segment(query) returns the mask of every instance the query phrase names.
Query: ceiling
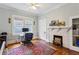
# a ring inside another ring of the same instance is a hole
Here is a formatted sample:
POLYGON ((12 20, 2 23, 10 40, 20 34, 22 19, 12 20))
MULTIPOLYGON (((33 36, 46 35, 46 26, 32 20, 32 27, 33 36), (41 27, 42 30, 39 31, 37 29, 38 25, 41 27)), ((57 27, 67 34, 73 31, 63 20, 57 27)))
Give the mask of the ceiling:
POLYGON ((59 3, 37 3, 40 5, 36 8, 38 9, 33 9, 31 3, 4 3, 6 4, 1 4, 7 6, 7 7, 11 7, 11 8, 20 10, 30 12, 34 14, 39 15, 47 13, 47 12, 53 10, 51 9, 55 9, 65 4, 59 3))

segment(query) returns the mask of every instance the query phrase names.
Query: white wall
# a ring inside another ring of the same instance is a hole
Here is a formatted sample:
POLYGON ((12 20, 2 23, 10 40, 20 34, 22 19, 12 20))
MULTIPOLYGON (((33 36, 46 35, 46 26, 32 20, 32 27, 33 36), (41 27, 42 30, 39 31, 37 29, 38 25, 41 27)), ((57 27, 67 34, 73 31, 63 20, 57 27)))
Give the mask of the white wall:
POLYGON ((9 38, 8 36, 8 40, 12 38, 10 38, 11 36, 12 31, 11 28, 11 22, 9 25, 8 20, 8 18, 12 16, 13 15, 17 15, 21 16, 30 17, 34 19, 35 20, 34 31, 34 36, 37 36, 37 17, 34 15, 30 13, 21 11, 16 9, 16 10, 9 9, 3 8, 0 7, 0 33, 3 32, 8 32, 9 38))
MULTIPOLYGON (((71 26, 72 25, 72 21, 71 21, 70 17, 77 16, 79 15, 79 4, 66 4, 66 5, 60 7, 60 8, 58 8, 47 13, 47 14, 42 15, 39 17, 39 21, 41 19, 43 20, 43 19, 46 19, 47 22, 47 28, 46 29, 47 29, 47 32, 50 37, 49 38, 47 38, 49 40, 51 39, 51 43, 53 38, 52 37, 55 32, 55 34, 63 35, 64 37, 63 37, 64 39, 63 39, 64 41, 63 41, 63 44, 65 47, 72 49, 72 50, 79 51, 79 47, 74 47, 74 46, 72 46, 72 30, 69 31, 69 32, 66 32, 66 29, 62 29, 60 32, 57 32, 57 30, 54 30, 54 31, 50 30, 51 32, 50 33, 48 27, 50 26, 48 25, 51 20, 60 19, 60 20, 65 20, 66 23, 66 26, 71 26), (49 33, 48 32, 49 32, 49 33)), ((43 29, 41 28, 41 29, 43 29)), ((40 28, 39 28, 40 29, 40 28)))

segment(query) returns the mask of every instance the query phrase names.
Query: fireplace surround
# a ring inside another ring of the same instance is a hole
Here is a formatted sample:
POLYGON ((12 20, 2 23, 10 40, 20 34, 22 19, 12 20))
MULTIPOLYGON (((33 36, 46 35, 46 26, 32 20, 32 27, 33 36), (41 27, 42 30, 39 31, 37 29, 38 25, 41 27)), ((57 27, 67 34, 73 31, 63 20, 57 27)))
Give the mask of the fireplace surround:
POLYGON ((59 35, 53 35, 53 44, 60 47, 63 47, 63 37, 59 35))

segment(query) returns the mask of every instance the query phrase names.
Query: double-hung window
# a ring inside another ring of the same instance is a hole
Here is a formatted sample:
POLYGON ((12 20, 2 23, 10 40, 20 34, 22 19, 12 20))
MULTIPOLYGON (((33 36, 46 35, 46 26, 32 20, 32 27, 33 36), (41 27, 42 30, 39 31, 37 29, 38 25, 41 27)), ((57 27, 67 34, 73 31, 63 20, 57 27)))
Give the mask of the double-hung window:
POLYGON ((22 28, 28 28, 30 30, 27 32, 32 32, 33 34, 33 20, 30 18, 24 17, 26 18, 18 17, 13 17, 12 20, 12 34, 14 35, 18 35, 22 34, 22 28))

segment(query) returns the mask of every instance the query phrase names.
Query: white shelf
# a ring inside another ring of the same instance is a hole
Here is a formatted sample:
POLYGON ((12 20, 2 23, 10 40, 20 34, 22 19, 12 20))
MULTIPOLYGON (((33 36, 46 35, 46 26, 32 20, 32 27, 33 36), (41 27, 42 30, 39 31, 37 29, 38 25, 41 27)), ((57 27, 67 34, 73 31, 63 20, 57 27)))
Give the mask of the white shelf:
POLYGON ((47 29, 49 29, 53 30, 58 29, 58 31, 62 29, 67 29, 67 32, 69 32, 72 27, 66 26, 51 26, 47 29))
POLYGON ((50 26, 49 29, 67 29, 71 27, 68 26, 50 26))

